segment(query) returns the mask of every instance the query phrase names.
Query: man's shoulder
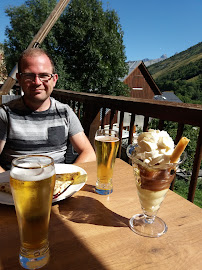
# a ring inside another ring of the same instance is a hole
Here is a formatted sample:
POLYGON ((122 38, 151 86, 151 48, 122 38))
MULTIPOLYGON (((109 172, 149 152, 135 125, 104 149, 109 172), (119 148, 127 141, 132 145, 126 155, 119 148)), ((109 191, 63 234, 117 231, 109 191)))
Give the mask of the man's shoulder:
POLYGON ((9 114, 13 111, 17 111, 15 110, 22 111, 23 109, 23 104, 21 96, 20 98, 15 99, 1 105, 0 108, 0 118, 3 119, 7 119, 8 114, 9 114))
POLYGON ((63 110, 67 111, 71 111, 72 110, 70 106, 67 104, 65 104, 55 99, 56 98, 51 97, 51 99, 52 109, 63 110))
POLYGON ((18 97, 20 98, 14 99, 8 102, 1 105, 1 109, 2 108, 5 110, 12 110, 14 109, 17 110, 15 109, 20 110, 24 110, 25 108, 24 103, 22 99, 22 97, 18 97))

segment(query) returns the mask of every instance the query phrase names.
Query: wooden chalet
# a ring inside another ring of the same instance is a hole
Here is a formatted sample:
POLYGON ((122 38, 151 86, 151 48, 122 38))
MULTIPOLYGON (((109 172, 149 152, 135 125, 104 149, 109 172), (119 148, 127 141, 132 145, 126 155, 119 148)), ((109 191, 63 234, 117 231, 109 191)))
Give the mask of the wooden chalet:
POLYGON ((152 99, 157 95, 162 95, 162 94, 145 65, 143 61, 129 61, 128 63, 129 69, 129 73, 122 80, 124 83, 128 85, 131 89, 131 97, 137 98, 152 99))

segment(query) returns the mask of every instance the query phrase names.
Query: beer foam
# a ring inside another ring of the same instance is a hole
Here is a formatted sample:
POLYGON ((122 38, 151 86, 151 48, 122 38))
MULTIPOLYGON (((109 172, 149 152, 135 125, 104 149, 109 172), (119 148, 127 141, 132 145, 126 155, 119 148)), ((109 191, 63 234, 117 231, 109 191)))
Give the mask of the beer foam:
POLYGON ((47 167, 44 167, 38 168, 39 164, 37 164, 31 163, 33 164, 27 163, 22 163, 24 164, 20 164, 21 168, 17 167, 13 167, 10 173, 10 176, 13 178, 23 181, 39 181, 50 177, 54 175, 55 171, 54 166, 51 165, 47 167), (33 167, 38 167, 35 169, 29 169, 30 167, 35 168, 33 167))
POLYGON ((111 136, 96 136, 95 139, 96 141, 107 142, 118 142, 119 140, 119 138, 111 136))

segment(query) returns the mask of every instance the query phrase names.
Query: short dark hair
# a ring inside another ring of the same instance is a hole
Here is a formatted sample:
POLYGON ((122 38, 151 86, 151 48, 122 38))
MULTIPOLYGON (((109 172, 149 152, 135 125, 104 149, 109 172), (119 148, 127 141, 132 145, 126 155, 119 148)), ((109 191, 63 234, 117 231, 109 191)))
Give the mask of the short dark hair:
POLYGON ((24 51, 23 52, 20 56, 18 62, 18 71, 19 73, 22 72, 21 66, 24 59, 27 59, 25 58, 31 56, 46 55, 48 57, 51 63, 52 67, 52 72, 54 75, 55 71, 55 67, 54 63, 52 59, 46 51, 42 49, 37 47, 38 48, 33 48, 27 49, 24 51))

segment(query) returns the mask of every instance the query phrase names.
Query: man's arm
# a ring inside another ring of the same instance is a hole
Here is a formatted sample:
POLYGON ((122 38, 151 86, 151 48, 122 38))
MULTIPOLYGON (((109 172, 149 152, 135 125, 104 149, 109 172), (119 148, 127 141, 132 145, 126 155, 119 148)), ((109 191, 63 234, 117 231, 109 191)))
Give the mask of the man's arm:
POLYGON ((96 159, 95 153, 93 148, 89 141, 84 132, 80 132, 70 137, 70 141, 75 150, 79 155, 75 162, 76 163, 82 163, 86 162, 95 161, 96 159))
MULTIPOLYGON (((5 141, 1 140, 0 141, 0 154, 1 154, 5 145, 5 141)), ((0 165, 0 173, 5 172, 5 171, 0 165)))

